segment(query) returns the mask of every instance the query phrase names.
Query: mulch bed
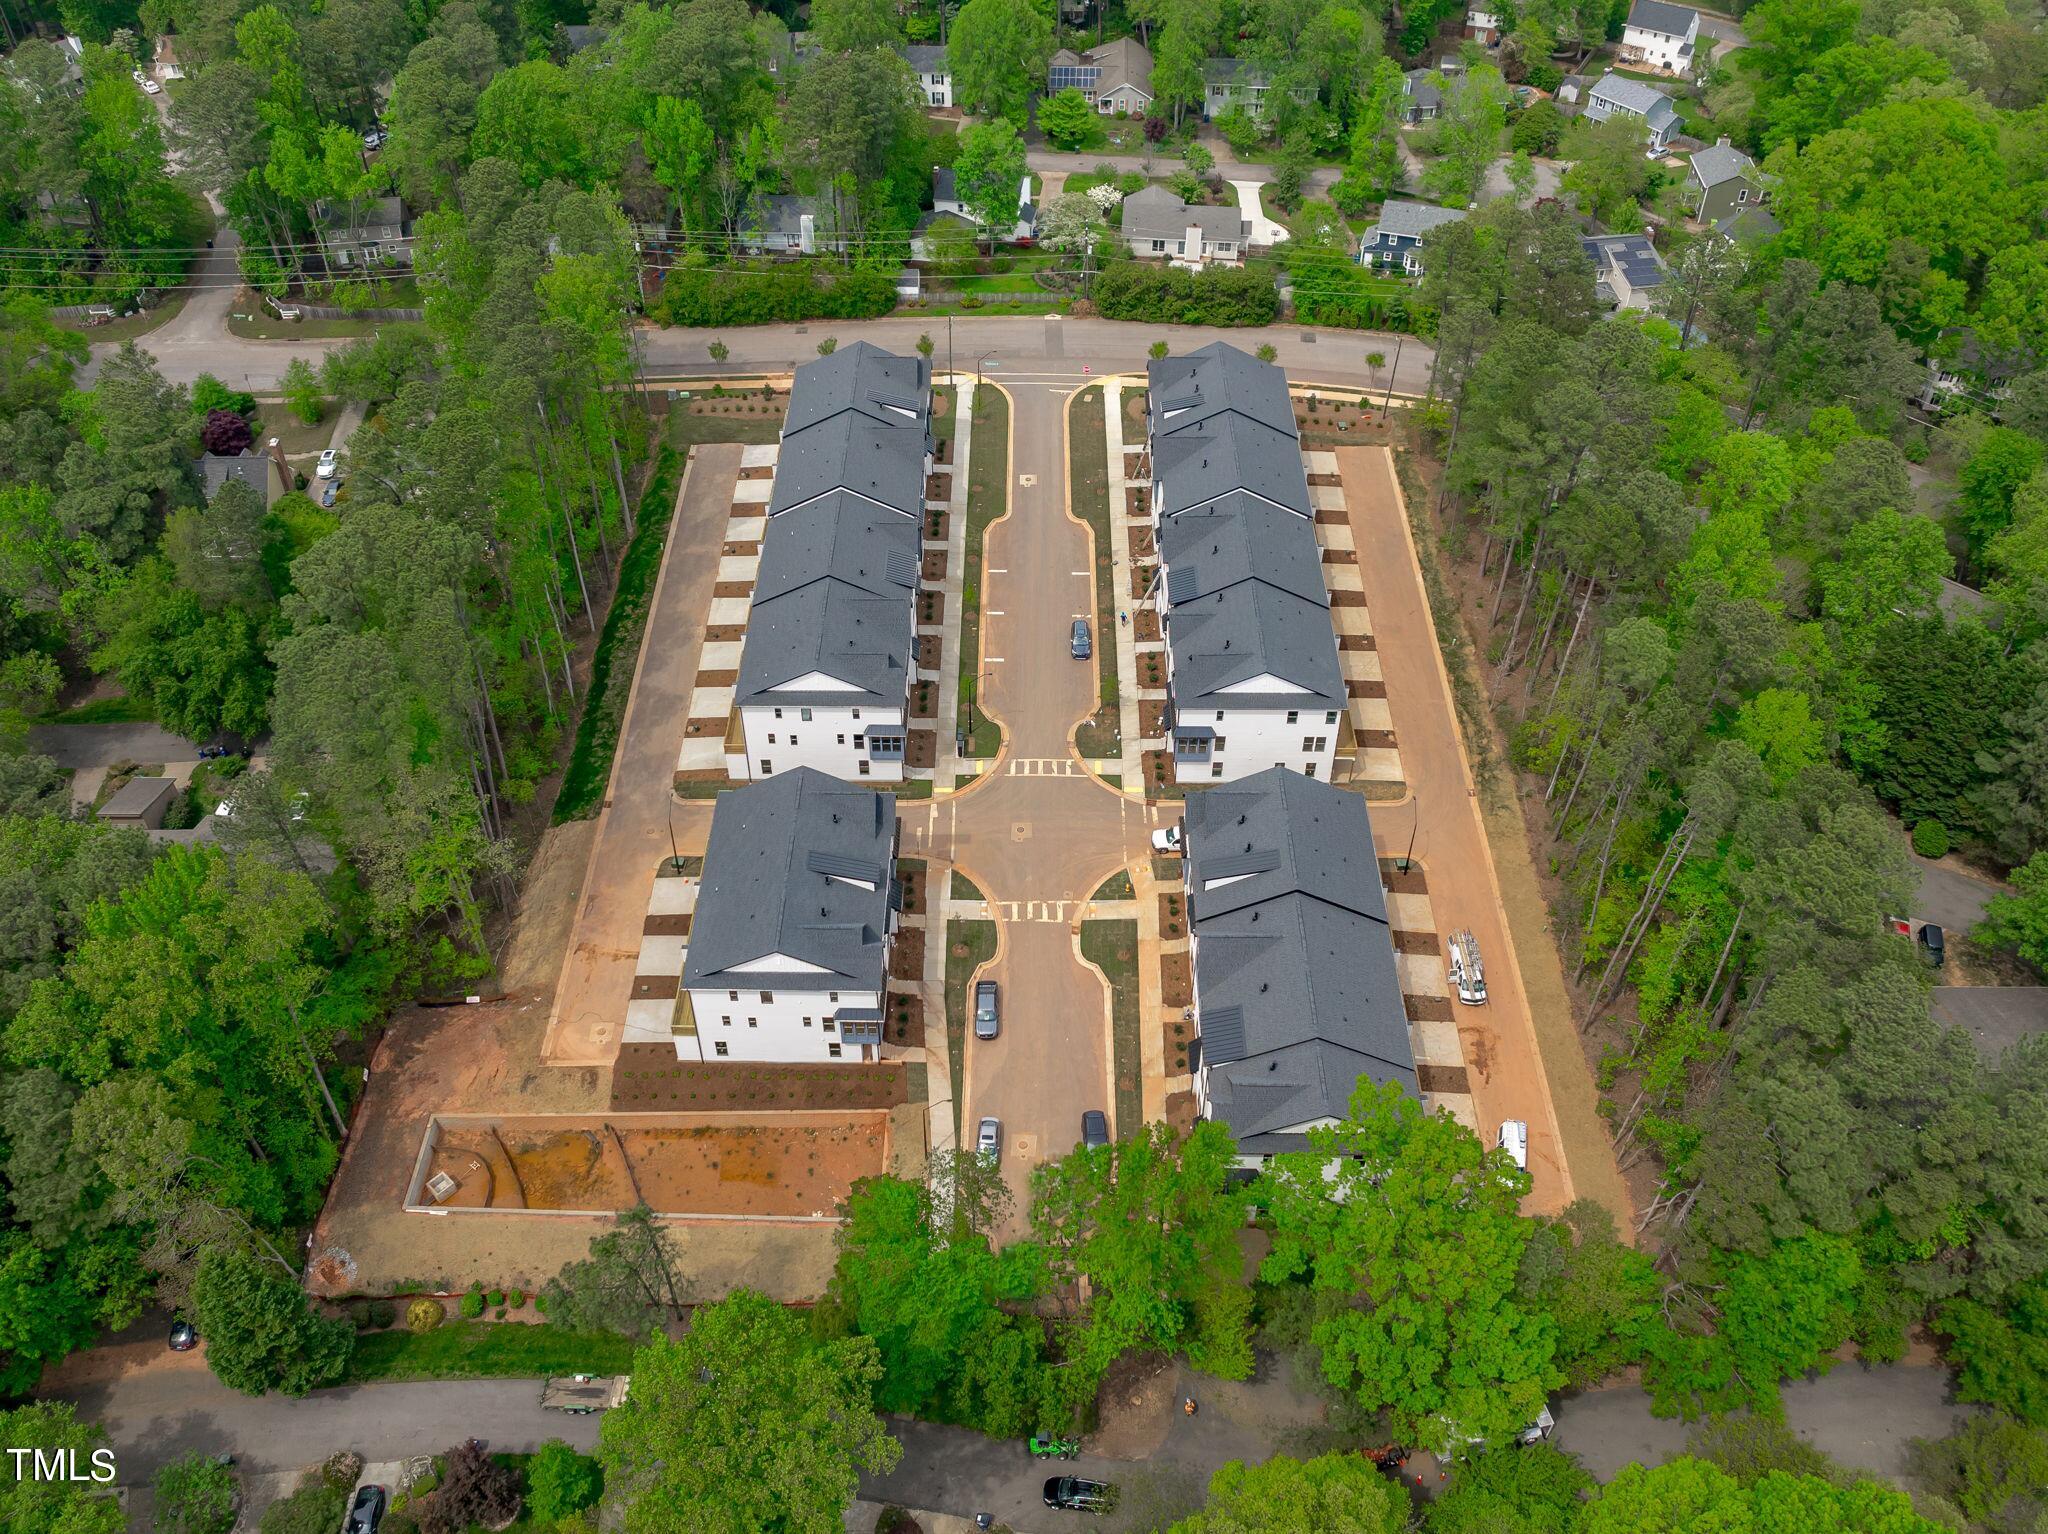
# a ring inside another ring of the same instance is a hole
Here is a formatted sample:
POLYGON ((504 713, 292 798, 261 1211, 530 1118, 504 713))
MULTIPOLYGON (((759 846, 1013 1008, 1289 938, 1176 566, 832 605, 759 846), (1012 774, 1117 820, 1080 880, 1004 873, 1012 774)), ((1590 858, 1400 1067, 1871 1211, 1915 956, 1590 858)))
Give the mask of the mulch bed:
POLYGON ((1372 679, 1351 679, 1346 682, 1347 695, 1352 698, 1384 698, 1388 695, 1383 681, 1372 679))
POLYGON ((1338 639, 1338 648, 1342 651, 1376 651, 1376 639, 1369 633, 1364 634, 1341 634, 1338 639))
POLYGON ((1184 1008, 1192 1005, 1193 995, 1191 969, 1191 955, 1184 953, 1162 953, 1161 963, 1162 1003, 1168 1007, 1184 1008))
POLYGON ((1397 745, 1395 732, 1384 730, 1359 730, 1357 734, 1358 744, 1363 748, 1395 749, 1397 745))
POLYGON ((1378 859, 1383 884, 1390 893, 1427 894, 1428 886, 1424 871, 1412 863, 1406 872, 1399 871, 1396 866, 1399 860, 1390 858, 1378 859))
POLYGON ((921 679, 913 686, 910 703, 910 717, 914 719, 932 719, 936 717, 938 693, 938 684, 921 679))
POLYGON ((1363 607, 1367 605, 1364 591, 1336 590, 1329 593, 1330 603, 1333 608, 1344 607, 1363 607))
POLYGON ((1455 1093, 1468 1095, 1471 1089, 1467 1069, 1463 1066, 1451 1066, 1429 1063, 1418 1063, 1416 1067, 1419 1087, 1422 1091, 1435 1094, 1455 1093))
POLYGON ((1354 566, 1358 563, 1357 554, 1354 549, 1346 549, 1324 548, 1322 552, 1322 562, 1327 565, 1350 565, 1354 566))
POLYGON ((1198 1104, 1193 1091, 1180 1091, 1169 1094, 1165 1102, 1166 1122, 1178 1133, 1184 1135, 1192 1132, 1198 1116, 1198 1104))
POLYGON ((1136 612, 1134 619, 1136 625, 1135 636, 1140 641, 1157 641, 1162 637, 1157 609, 1147 605, 1136 612))
POLYGON ((694 684, 699 687, 722 687, 736 685, 737 670, 698 671, 694 684))
POLYGON ((1162 1046, 1161 1057, 1168 1074, 1181 1074, 1187 1072, 1189 1050, 1198 1032, 1197 1025, 1175 1014, 1161 1019, 1160 1029, 1162 1046))
POLYGON ((717 625, 706 628, 705 643, 721 643, 740 642, 745 636, 745 625, 717 625))
POLYGON ((1134 486, 1126 488, 1126 512, 1129 517, 1149 517, 1149 488, 1134 486))
POLYGON ((749 581, 722 581, 714 583, 713 598, 728 597, 750 597, 753 590, 753 583, 749 581))
POLYGON ((922 579, 927 583, 934 586, 942 584, 945 578, 947 566, 947 553, 944 549, 926 550, 923 556, 922 569, 922 579))
POLYGON ((935 730, 915 730, 908 733, 906 740, 906 766, 913 769, 918 768, 928 769, 936 767, 937 753, 937 736, 935 730))
POLYGON ((1134 562, 1130 568, 1130 597, 1135 602, 1145 597, 1150 590, 1157 567, 1154 563, 1140 563, 1134 562))
POLYGON ((904 927, 896 933, 891 949, 890 974, 892 978, 917 983, 922 981, 924 963, 925 933, 923 929, 904 927))
POLYGON ((1348 519, 1345 511, 1332 508, 1317 508, 1314 514, 1314 520, 1317 524, 1328 525, 1340 525, 1345 523, 1348 519))
POLYGON ((1159 929, 1163 939, 1170 941, 1185 938, 1187 934, 1185 922, 1185 899, 1178 893, 1164 893, 1158 896, 1158 909, 1159 929))
POLYGON ((929 541, 943 543, 947 540, 950 514, 946 512, 933 512, 927 511, 925 537, 929 541))
POLYGON ((933 671, 937 671, 941 664, 943 640, 940 635, 927 635, 916 638, 916 664, 919 669, 933 671))
POLYGON ((738 477, 741 481, 759 480, 772 478, 775 471, 774 466, 770 465, 744 466, 740 471, 738 477))
POLYGON ((721 738, 726 731, 727 721, 723 716, 716 718, 694 719, 687 721, 686 734, 690 736, 714 735, 721 738))
POLYGON ((1340 474, 1332 473, 1322 474, 1310 473, 1306 476, 1308 485, 1315 486, 1341 486, 1342 479, 1340 474))
POLYGON ((922 1047, 925 1040, 925 1027, 921 997, 891 993, 887 1003, 884 1034, 886 1042, 905 1047, 922 1047))
POLYGON ((1148 737, 1163 733, 1167 704, 1164 700, 1141 699, 1139 705, 1141 735, 1148 737))
POLYGON ((1441 1021, 1451 1021, 1454 1015, 1452 1001, 1447 997, 1404 994, 1404 1006, 1408 1019, 1412 1022, 1428 1020, 1441 1021))
POLYGON ((759 541, 728 541, 722 547, 722 553, 727 556, 738 557, 746 557, 757 556, 762 548, 759 541))
POLYGON ((925 487, 925 496, 928 501, 933 500, 944 501, 950 497, 951 475, 934 473, 927 476, 925 487))
POLYGON ((1164 688, 1167 684, 1167 675, 1162 651, 1141 652, 1136 657, 1140 688, 1164 688))
POLYGON ((1160 785, 1172 785, 1177 782, 1175 765, 1171 753, 1164 750, 1145 751, 1142 756, 1142 771, 1148 792, 1160 785))
POLYGON ((917 914, 925 911, 924 900, 927 871, 920 869, 904 869, 899 866, 897 877, 902 887, 903 911, 910 914, 917 914))
POLYGON ((856 1070, 841 1064, 768 1064, 740 1061, 720 1063, 678 1061, 671 1044, 629 1043, 621 1046, 613 1079, 612 1106, 616 1109, 722 1111, 752 1107, 785 1109, 886 1108, 908 1101, 906 1070, 898 1063, 875 1064, 856 1070))
POLYGON ((1424 932, 1395 930, 1391 934, 1392 944, 1396 952, 1405 954, 1432 955, 1440 954, 1441 948, 1437 935, 1432 932, 1424 932))
POLYGON ((1130 549, 1133 556, 1141 558, 1151 558, 1154 553, 1154 531, 1149 527, 1132 530, 1130 537, 1130 549))

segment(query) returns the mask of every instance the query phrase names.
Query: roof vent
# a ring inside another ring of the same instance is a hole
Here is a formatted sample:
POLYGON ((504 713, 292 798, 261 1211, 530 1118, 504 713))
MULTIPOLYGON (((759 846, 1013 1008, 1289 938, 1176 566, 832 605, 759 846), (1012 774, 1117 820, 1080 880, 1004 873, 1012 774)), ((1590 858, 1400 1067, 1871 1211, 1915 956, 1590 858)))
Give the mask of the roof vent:
POLYGON ((1269 1061, 1268 1068, 1269 1072, 1277 1071, 1277 1061, 1269 1061))
POLYGON ((1262 982, 1260 988, 1261 993, 1266 993, 1269 989, 1269 984, 1265 982, 1262 982))

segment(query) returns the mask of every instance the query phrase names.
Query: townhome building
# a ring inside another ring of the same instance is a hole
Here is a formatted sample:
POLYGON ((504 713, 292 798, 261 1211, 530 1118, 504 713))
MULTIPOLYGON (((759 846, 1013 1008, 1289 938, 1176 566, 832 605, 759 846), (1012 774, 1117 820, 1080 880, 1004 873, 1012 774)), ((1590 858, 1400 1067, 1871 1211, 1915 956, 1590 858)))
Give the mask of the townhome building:
POLYGON ((1198 1036, 1191 1056, 1198 1113, 1230 1128, 1242 1167, 1257 1168, 1279 1153, 1308 1149, 1308 1131, 1343 1119, 1357 1085, 1394 1083, 1412 1097, 1420 1092, 1385 896, 1364 798, 1282 769, 1272 768, 1186 799, 1184 871, 1198 1036))
POLYGON ((879 1057, 890 948, 901 904, 894 873, 899 842, 894 796, 846 783, 810 768, 799 768, 717 797, 672 1030, 679 1059, 813 1063, 873 1061, 879 1057))
POLYGON ((1292 406, 1283 372, 1219 341, 1188 355, 1153 361, 1148 372, 1149 452, 1156 545, 1163 561, 1151 594, 1165 631, 1169 698, 1167 727, 1178 776, 1188 783, 1230 781, 1276 766, 1327 780, 1334 768, 1347 704, 1292 406))

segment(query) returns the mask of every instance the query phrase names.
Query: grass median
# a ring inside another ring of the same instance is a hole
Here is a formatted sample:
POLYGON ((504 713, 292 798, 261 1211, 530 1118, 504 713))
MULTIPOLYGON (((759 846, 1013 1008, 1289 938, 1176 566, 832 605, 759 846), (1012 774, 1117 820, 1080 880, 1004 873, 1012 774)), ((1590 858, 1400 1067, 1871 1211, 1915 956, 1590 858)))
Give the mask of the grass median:
POLYGON ((1082 957, 1101 972, 1111 987, 1113 1060, 1112 1071, 1115 1100, 1115 1128, 1119 1138, 1130 1133, 1142 1122, 1142 1064, 1139 1028, 1138 929, 1135 920, 1083 920, 1080 935, 1082 957))
POLYGON ((962 1131, 964 1067, 968 1014, 968 985, 976 969, 994 956, 997 932, 992 920, 953 920, 945 923, 946 957, 946 1021, 956 1144, 962 1131))
POLYGON ((347 1382, 506 1377, 537 1377, 575 1373, 612 1374, 629 1372, 636 1345, 631 1339, 609 1333, 578 1333, 547 1324, 477 1321, 449 1321, 429 1332, 417 1334, 401 1328, 358 1335, 345 1373, 347 1382))
POLYGON ((1116 588, 1110 518, 1112 514, 1102 387, 1095 384, 1077 394, 1069 408, 1069 481, 1072 510, 1090 527, 1100 705, 1095 715, 1078 727, 1075 744, 1085 758, 1098 759, 1121 756, 1116 637, 1116 588))
POLYGON ((979 387, 973 400, 962 602, 960 712, 969 757, 994 757, 1001 749, 1001 729, 974 703, 983 680, 981 595, 986 527, 1006 511, 1009 474, 1010 404, 1000 388, 979 387))

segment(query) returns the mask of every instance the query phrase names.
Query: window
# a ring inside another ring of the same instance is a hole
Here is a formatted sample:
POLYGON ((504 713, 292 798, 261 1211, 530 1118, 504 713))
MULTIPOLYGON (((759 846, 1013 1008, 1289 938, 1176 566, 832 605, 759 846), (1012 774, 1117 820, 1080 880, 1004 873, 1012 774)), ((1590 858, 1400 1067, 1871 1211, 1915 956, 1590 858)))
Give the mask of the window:
POLYGON ((823 1020, 822 1027, 824 1032, 831 1033, 836 1031, 836 1021, 832 1018, 827 1018, 823 1020))
POLYGON ((1223 722, 1225 716, 1224 711, 1220 709, 1216 711, 1216 722, 1223 722))
POLYGON ((828 992, 828 1000, 835 1004, 839 1001, 839 993, 835 991, 828 992))
POLYGON ((1749 194, 1748 189, 1746 187, 1738 189, 1737 199, 1739 204, 1747 203, 1749 194))
POLYGON ((842 1049, 840 1043, 835 1042, 828 1044, 828 1057, 837 1059, 842 1057, 842 1049))
POLYGON ((724 1057, 728 1056, 729 1052, 727 1044, 723 1041, 717 1041, 714 1045, 716 1055, 720 1057, 724 1057))
POLYGON ((802 1017, 802 1023, 804 1027, 809 1028, 814 1025, 814 1019, 809 1016, 802 1017))
POLYGON ((1223 764, 1220 762, 1212 762, 1211 777, 1220 779, 1223 774, 1223 764))
POLYGON ((866 744, 865 737, 857 733, 853 739, 853 745, 855 749, 865 749, 866 744))
POLYGON ((1307 754, 1319 754, 1327 748, 1327 737, 1321 736, 1304 737, 1302 751, 1307 754))
POLYGON ((783 711, 780 707, 773 709, 773 717, 779 721, 783 716, 783 711))
POLYGON ((813 712, 811 708, 806 707, 799 710, 800 718, 801 722, 811 722, 813 718, 813 712))
POLYGON ((772 775, 773 771, 771 762, 767 759, 761 759, 759 771, 761 776, 766 777, 772 775))
POLYGON ((1150 242, 1153 253, 1163 253, 1165 249, 1165 243, 1163 239, 1155 239, 1150 242))
POLYGON ((851 718, 857 721, 861 718, 861 712, 859 708, 855 708, 851 710, 851 718))
POLYGON ((728 999, 735 1002, 739 999, 737 990, 729 990, 728 995, 728 999))
POLYGON ((750 1029, 754 1029, 758 1028, 758 1018, 750 1016, 747 1020, 747 1024, 750 1029))
POLYGON ((1298 710, 1287 710, 1286 723, 1291 725, 1298 723, 1298 710))
POLYGON ((730 1015, 723 1015, 721 1018, 721 1026, 730 1027, 732 1023, 732 1019, 730 1015))
POLYGON ((791 739, 792 748, 795 748, 798 744, 798 738, 796 734, 792 732, 791 739))
POLYGON ((1304 764, 1303 771, 1305 776, 1312 778, 1316 776, 1316 764, 1312 762, 1304 764))
POLYGON ((858 761, 857 768, 859 776, 867 776, 871 774, 871 764, 868 759, 863 758, 858 761))
POLYGON ((1186 241, 1183 239, 1175 242, 1175 254, 1186 255, 1186 241))
POLYGON ((1219 754, 1224 750, 1226 742, 1225 738, 1219 735, 1213 738, 1212 743, 1212 750, 1219 754))
POLYGON ((1334 725, 1337 721, 1337 711, 1331 710, 1326 712, 1326 724, 1334 725))
POLYGON ((767 738, 769 744, 776 744, 776 735, 774 732, 770 732, 767 738))
POLYGON ((766 990, 759 991, 759 999, 762 1004, 772 1004, 774 999, 772 991, 766 990))

